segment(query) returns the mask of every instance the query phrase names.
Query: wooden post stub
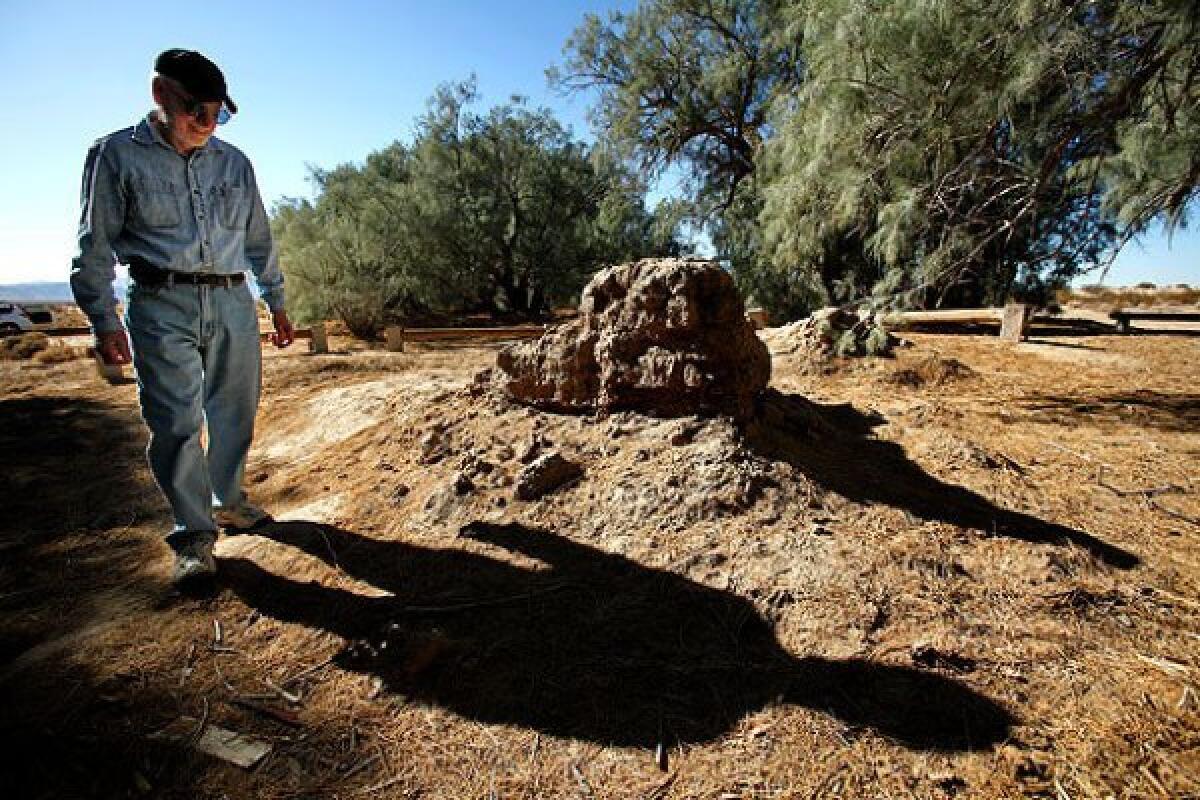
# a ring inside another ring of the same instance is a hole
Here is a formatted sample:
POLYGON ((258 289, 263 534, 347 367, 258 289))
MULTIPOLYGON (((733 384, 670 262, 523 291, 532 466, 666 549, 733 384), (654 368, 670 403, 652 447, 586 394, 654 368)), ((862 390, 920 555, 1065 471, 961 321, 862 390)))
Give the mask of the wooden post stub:
POLYGON ((1000 335, 1001 340, 1017 342, 1022 341, 1027 335, 1030 321, 1032 317, 1032 308, 1029 304, 1015 303, 1005 305, 1000 335))
POLYGON ((404 352, 404 328, 399 326, 388 326, 385 332, 387 350, 394 352, 404 352))
POLYGON ((311 324, 311 336, 309 344, 310 352, 316 354, 324 354, 329 352, 326 324, 322 320, 311 324))

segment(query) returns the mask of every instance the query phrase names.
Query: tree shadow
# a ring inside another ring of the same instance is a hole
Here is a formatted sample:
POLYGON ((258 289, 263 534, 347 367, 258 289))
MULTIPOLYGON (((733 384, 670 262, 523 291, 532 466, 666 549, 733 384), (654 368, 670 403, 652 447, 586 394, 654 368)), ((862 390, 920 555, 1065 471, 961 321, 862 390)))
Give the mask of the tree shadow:
POLYGON ((998 507, 969 489, 939 480, 908 459, 899 445, 873 437, 873 430, 885 422, 883 416, 862 413, 850 405, 818 405, 799 395, 786 395, 770 389, 761 400, 760 413, 746 431, 750 447, 764 457, 788 462, 816 483, 862 505, 880 503, 902 509, 921 518, 978 530, 988 535, 1007 537, 1033 543, 1070 544, 1084 549, 1108 566, 1129 569, 1141 563, 1136 555, 1082 531, 998 507))
POLYGON ((1083 397, 1066 395, 1046 394, 1024 398, 1021 402, 1022 409, 1041 413, 1067 415, 1069 424, 1078 424, 1094 414, 1125 414, 1121 422, 1140 427, 1149 427, 1171 432, 1187 433, 1200 430, 1200 393, 1166 393, 1143 389, 1129 391, 1083 397))
POLYGON ((161 510, 152 484, 129 468, 132 463, 142 472, 147 437, 136 411, 76 397, 0 398, 0 464, 0 497, 4 497, 5 513, 0 514, 0 546, 27 539, 41 539, 83 528, 94 528, 132 511, 151 513, 161 510))
POLYGON ((246 559, 222 559, 222 581, 248 604, 271 617, 333 632, 352 641, 334 660, 338 666, 379 677, 387 689, 485 723, 523 726, 550 734, 615 745, 643 747, 711 741, 728 732, 743 716, 776 703, 794 704, 835 716, 852 728, 869 729, 909 747, 951 751, 985 748, 1002 740, 1015 720, 1003 707, 953 679, 912 668, 864 661, 792 656, 779 644, 770 625, 747 599, 524 525, 473 524, 463 528, 464 548, 437 549, 366 538, 340 528, 313 523, 276 523, 257 534, 299 548, 392 595, 373 597, 275 575, 246 559), (476 554, 481 544, 497 555, 476 554))

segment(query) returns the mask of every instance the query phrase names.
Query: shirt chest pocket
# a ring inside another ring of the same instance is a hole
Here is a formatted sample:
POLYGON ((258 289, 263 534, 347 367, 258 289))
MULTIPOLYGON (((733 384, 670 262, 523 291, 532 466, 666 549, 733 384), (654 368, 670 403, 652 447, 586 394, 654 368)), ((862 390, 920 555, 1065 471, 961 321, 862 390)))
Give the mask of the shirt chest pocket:
POLYGON ((222 227, 236 230, 246 228, 249 216, 248 196, 244 187, 233 185, 224 185, 217 188, 215 201, 218 221, 222 227))
POLYGON ((152 178, 143 178, 134 182, 135 217, 140 223, 149 228, 165 228, 178 226, 181 222, 180 200, 177 188, 171 181, 152 178))

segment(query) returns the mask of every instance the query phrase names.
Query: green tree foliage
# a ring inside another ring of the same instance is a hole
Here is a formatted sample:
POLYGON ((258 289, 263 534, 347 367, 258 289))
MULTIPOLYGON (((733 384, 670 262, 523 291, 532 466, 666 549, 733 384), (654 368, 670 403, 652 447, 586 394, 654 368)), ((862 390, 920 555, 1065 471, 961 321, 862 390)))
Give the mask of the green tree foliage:
POLYGON ((803 89, 788 107, 780 108, 781 128, 769 147, 774 172, 761 216, 764 240, 778 268, 819 270, 853 295, 873 287, 878 298, 920 304, 948 299, 956 303, 1002 302, 1013 291, 1059 284, 1110 256, 1121 242, 1162 212, 1177 220, 1197 186, 1196 94, 1186 89, 1197 69, 1196 15, 1186 4, 1094 2, 1059 3, 1019 1, 867 3, 837 0, 791 8, 789 35, 804 38, 809 69, 803 89), (861 242, 861 247, 837 246, 849 239, 861 242))
POLYGON ((630 14, 588 15, 566 44, 566 64, 550 71, 550 80, 566 90, 600 89, 599 101, 592 118, 622 153, 635 157, 643 169, 658 169, 672 163, 683 167, 694 182, 695 191, 728 207, 739 183, 754 172, 755 160, 766 132, 769 105, 776 94, 798 82, 799 67, 797 47, 779 47, 768 34, 780 4, 771 0, 647 0, 630 14))
POLYGON ((592 120, 615 150, 647 174, 657 175, 670 166, 685 177, 690 208, 685 215, 695 227, 709 226, 719 257, 731 263, 742 288, 778 313, 804 306, 811 294, 805 283, 780 274, 761 260, 756 218, 760 202, 755 170, 765 139, 770 135, 769 110, 773 101, 794 91, 801 78, 799 47, 771 34, 779 21, 780 0, 649 0, 629 14, 589 15, 567 43, 565 65, 550 71, 551 80, 567 91, 600 90, 592 120))
POLYGON ((397 142, 369 156, 364 165, 344 165, 329 171, 313 170, 318 196, 315 202, 289 201, 276 210, 274 222, 299 317, 339 316, 358 335, 371 336, 386 324, 430 311, 479 311, 537 313, 576 296, 589 275, 607 263, 674 251, 677 212, 668 205, 651 214, 644 207, 645 187, 620 160, 574 140, 547 110, 530 111, 518 97, 481 115, 469 110, 476 97, 472 82, 439 88, 419 122, 411 146, 397 142))
POLYGON ((587 19, 567 44, 567 62, 557 78, 567 88, 599 88, 598 123, 621 149, 646 164, 678 163, 692 176, 691 198, 707 221, 720 257, 729 260, 741 285, 774 310, 790 315, 817 304, 872 297, 878 305, 1000 302, 1014 292, 1040 292, 1102 262, 1157 217, 1179 224, 1200 183, 1196 78, 1200 63, 1195 2, 1050 2, 1046 0, 776 0, 646 0, 632 14, 587 19))

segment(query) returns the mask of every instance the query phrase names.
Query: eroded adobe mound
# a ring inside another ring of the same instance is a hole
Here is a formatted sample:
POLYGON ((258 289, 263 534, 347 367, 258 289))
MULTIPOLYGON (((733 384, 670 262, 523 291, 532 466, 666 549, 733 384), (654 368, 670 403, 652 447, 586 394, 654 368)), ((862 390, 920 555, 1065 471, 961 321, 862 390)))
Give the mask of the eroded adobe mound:
POLYGON ((648 259, 607 269, 597 274, 583 291, 580 318, 545 334, 541 339, 509 347, 500 353, 492 379, 513 399, 542 409, 570 412, 632 410, 658 416, 721 413, 744 419, 752 413, 754 398, 766 387, 770 376, 770 355, 745 316, 744 304, 729 274, 713 261, 690 259, 648 259))

